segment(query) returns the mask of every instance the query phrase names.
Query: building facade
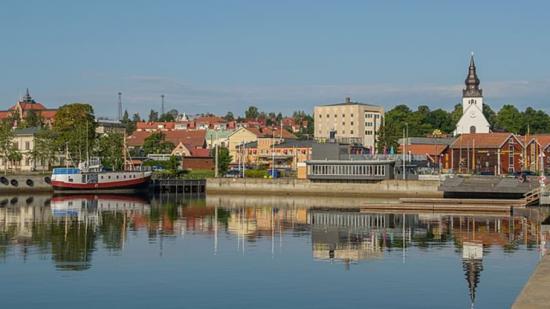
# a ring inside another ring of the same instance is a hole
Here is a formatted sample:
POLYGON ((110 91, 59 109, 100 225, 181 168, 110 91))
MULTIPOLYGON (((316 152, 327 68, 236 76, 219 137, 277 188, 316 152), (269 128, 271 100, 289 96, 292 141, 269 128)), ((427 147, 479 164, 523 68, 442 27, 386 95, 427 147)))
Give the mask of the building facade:
POLYGON ((32 155, 35 145, 35 134, 38 132, 39 128, 26 128, 22 129, 15 129, 12 143, 14 147, 20 154, 20 160, 10 160, 5 157, 0 158, 0 171, 23 172, 41 171, 49 169, 46 162, 34 160, 33 155, 32 155))
POLYGON ((384 122, 384 108, 380 106, 356 102, 352 102, 348 96, 343 103, 331 104, 314 107, 314 135, 315 139, 321 142, 327 141, 330 137, 331 132, 335 132, 335 137, 338 142, 357 144, 361 144, 372 150, 376 149, 376 143, 380 128, 384 122))
POLYGON ((459 173, 474 174, 478 173, 496 175, 504 175, 521 171, 523 166, 523 159, 524 145, 516 135, 509 133, 479 133, 475 134, 462 134, 452 143, 448 149, 450 153, 450 160, 445 167, 459 173))
POLYGON ((58 109, 50 109, 46 108, 43 104, 35 101, 31 96, 27 88, 25 95, 13 106, 8 109, 9 110, 0 111, 0 120, 3 120, 13 116, 14 120, 14 127, 18 126, 19 123, 24 121, 31 113, 35 113, 37 117, 39 117, 44 125, 51 126, 53 123, 58 109))
POLYGON ((470 59, 470 63, 467 77, 465 81, 465 89, 463 89, 463 95, 462 102, 463 112, 462 116, 458 122, 454 134, 457 135, 471 133, 490 133, 490 125, 483 113, 483 98, 482 89, 479 89, 480 81, 477 75, 473 54, 470 59))
POLYGON ((526 144, 525 151, 525 170, 535 171, 541 173, 550 170, 550 135, 545 134, 543 135, 536 135, 532 136, 531 140, 526 144))

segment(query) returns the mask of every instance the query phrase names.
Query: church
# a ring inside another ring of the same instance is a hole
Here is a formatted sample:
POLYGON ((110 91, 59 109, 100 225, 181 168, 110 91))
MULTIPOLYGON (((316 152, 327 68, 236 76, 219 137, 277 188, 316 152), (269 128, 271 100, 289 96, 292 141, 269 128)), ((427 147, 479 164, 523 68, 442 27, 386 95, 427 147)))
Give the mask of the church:
POLYGON ((480 81, 477 75, 473 53, 470 59, 470 63, 467 77, 465 81, 465 89, 463 89, 462 105, 463 109, 462 116, 458 122, 454 133, 455 137, 457 135, 471 133, 490 133, 490 125, 483 113, 483 100, 482 89, 479 89, 480 81))

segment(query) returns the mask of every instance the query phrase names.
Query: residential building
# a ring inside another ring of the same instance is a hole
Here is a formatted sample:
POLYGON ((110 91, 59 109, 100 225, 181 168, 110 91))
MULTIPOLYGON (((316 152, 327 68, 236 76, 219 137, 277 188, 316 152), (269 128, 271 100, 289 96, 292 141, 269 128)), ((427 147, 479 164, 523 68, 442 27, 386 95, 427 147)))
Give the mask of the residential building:
POLYGON ((26 128, 22 129, 14 129, 14 136, 12 142, 14 146, 19 152, 22 158, 18 161, 11 161, 6 158, 0 158, 0 171, 5 171, 5 170, 17 172, 28 172, 42 170, 47 170, 48 167, 46 162, 35 161, 32 154, 35 144, 35 134, 38 132, 39 128, 26 128))
POLYGON ((520 139, 515 135, 511 133, 476 133, 474 134, 462 134, 449 146, 448 150, 450 159, 445 167, 459 173, 478 173, 500 175, 512 173, 522 170, 523 163, 522 161, 524 146, 520 139))
MULTIPOLYGON (((164 135, 165 140, 175 145, 174 152, 179 149, 180 155, 190 155, 197 149, 206 149, 206 130, 183 130, 177 131, 164 131, 160 132, 164 135)), ((127 137, 127 145, 129 149, 143 148, 144 140, 156 132, 144 131, 137 131, 127 137)))
POLYGON ((467 77, 465 81, 466 86, 463 90, 463 95, 462 102, 463 112, 462 116, 458 122, 454 134, 456 135, 468 133, 490 133, 490 125, 483 113, 483 98, 482 89, 479 89, 480 81, 477 75, 473 53, 470 59, 470 64, 467 77))
POLYGON ((100 119, 96 121, 97 124, 96 129, 96 133, 101 135, 115 133, 120 134, 124 134, 126 133, 126 129, 124 125, 119 121, 117 120, 112 120, 100 119))
POLYGON ((418 158, 423 157, 434 166, 439 166, 444 167, 449 159, 450 152, 447 151, 450 145, 454 142, 455 138, 453 137, 412 137, 398 140, 399 145, 399 153, 403 153, 404 148, 408 156, 409 155, 418 158))
POLYGON ((286 140, 276 139, 259 138, 258 141, 249 143, 241 146, 237 146, 237 148, 247 152, 245 161, 247 165, 254 166, 263 166, 269 168, 296 170, 299 163, 302 163, 311 159, 313 140, 302 140, 290 139, 286 140))
POLYGON ((380 106, 356 102, 352 102, 348 96, 343 103, 331 104, 314 107, 314 135, 315 139, 322 142, 328 140, 331 132, 335 132, 335 137, 338 142, 361 144, 368 148, 373 152, 376 147, 376 143, 380 128, 384 121, 384 108, 380 106))
POLYGON ((228 149, 232 157, 232 163, 238 163, 242 157, 242 153, 239 153, 239 146, 253 142, 259 142, 260 144, 269 143, 274 139, 279 141, 292 139, 296 139, 296 136, 284 129, 277 128, 261 127, 260 128, 254 127, 245 128, 243 127, 236 130, 228 137, 228 149))
POLYGON ((530 171, 543 172, 550 170, 550 134, 542 134, 538 135, 533 135, 529 141, 526 145, 525 150, 525 168, 530 171))
POLYGON ((57 110, 58 109, 47 109, 44 105, 40 103, 35 101, 31 96, 27 88, 25 95, 13 106, 8 109, 9 110, 0 111, 0 120, 3 120, 11 116, 17 116, 16 122, 13 126, 17 126, 17 122, 21 122, 27 117, 29 113, 33 112, 40 116, 44 124, 50 126, 53 124, 57 110))
POLYGON ((206 138, 207 146, 209 149, 213 149, 216 145, 219 147, 228 147, 228 143, 229 136, 235 131, 233 130, 225 130, 219 129, 221 130, 208 129, 206 132, 206 138))

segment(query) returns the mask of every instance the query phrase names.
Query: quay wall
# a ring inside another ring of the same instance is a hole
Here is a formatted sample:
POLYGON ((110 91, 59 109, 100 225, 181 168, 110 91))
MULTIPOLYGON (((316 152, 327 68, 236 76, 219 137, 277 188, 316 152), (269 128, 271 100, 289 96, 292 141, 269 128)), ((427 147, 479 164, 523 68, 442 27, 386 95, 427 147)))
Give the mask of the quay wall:
POLYGON ((20 174, 14 175, 9 174, 5 175, 0 175, 0 193, 3 194, 19 193, 32 192, 49 192, 54 190, 49 182, 51 175, 25 174, 20 174))
POLYGON ((324 196, 363 197, 443 197, 443 192, 437 190, 441 182, 437 180, 384 180, 379 182, 367 183, 334 183, 312 182, 308 180, 294 179, 289 178, 271 179, 235 178, 237 179, 223 178, 207 178, 206 193, 224 194, 258 194, 281 195, 301 195, 324 196))

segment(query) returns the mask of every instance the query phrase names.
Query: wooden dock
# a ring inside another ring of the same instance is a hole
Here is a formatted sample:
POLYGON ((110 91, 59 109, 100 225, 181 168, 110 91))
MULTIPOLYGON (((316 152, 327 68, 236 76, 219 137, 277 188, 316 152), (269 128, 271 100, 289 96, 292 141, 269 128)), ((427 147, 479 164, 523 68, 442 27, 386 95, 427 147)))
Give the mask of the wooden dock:
POLYGON ((191 179, 169 178, 156 178, 151 180, 150 189, 152 191, 155 193, 172 193, 195 194, 200 195, 205 194, 206 190, 206 179, 191 179))
POLYGON ((382 210, 386 211, 390 210, 397 211, 422 211, 445 212, 456 212, 503 213, 511 213, 514 208, 525 208, 525 201, 521 199, 508 199, 504 200, 484 199, 471 199, 449 198, 400 198, 399 203, 387 204, 366 204, 362 206, 362 210, 382 210))

